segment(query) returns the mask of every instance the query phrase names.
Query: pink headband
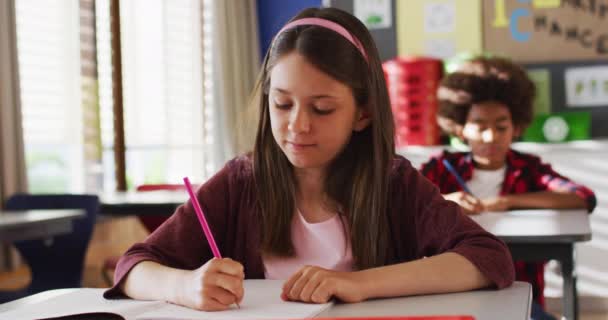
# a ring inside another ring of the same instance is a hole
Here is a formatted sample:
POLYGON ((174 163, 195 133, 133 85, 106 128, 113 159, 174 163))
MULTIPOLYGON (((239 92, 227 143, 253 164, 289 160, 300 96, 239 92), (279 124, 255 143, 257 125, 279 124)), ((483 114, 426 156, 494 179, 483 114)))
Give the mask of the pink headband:
POLYGON ((283 32, 284 30, 303 25, 311 25, 320 26, 334 31, 342 36, 354 45, 358 49, 367 62, 368 60, 367 55, 363 47, 357 38, 355 37, 339 24, 332 21, 320 18, 303 18, 291 22, 284 26, 277 34, 277 35, 283 32))

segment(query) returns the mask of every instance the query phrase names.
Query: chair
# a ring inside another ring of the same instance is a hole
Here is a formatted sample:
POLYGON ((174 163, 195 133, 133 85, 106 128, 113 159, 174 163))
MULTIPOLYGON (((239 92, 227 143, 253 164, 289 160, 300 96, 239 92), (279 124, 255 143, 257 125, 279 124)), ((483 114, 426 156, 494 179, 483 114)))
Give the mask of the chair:
POLYGON ((99 206, 98 196, 92 195, 58 194, 37 195, 23 194, 16 194, 8 199, 4 208, 14 211, 44 209, 84 209, 86 213, 85 217, 73 221, 73 231, 69 234, 61 235, 46 239, 30 240, 14 242, 13 244, 30 267, 31 273, 31 283, 26 287, 17 291, 0 291, 0 302, 4 302, 51 289, 81 287, 85 255, 91 238, 99 206))
MULTIPOLYGON (((163 223, 169 218, 169 216, 159 215, 138 215, 138 219, 149 233, 153 232, 163 223)), ((176 191, 185 190, 185 186, 178 184, 145 184, 137 187, 135 191, 140 192, 159 191, 163 190, 168 191, 176 191)), ((111 256, 113 257, 106 258, 102 267, 102 275, 106 283, 109 285, 113 285, 112 273, 115 269, 120 257, 118 256, 111 256)))
MULTIPOLYGON (((148 232, 152 233, 163 223, 167 220, 169 216, 157 215, 149 215, 147 216, 143 215, 139 215, 138 218, 144 226, 148 232)), ((184 185, 176 184, 148 184, 146 185, 141 185, 136 188, 136 192, 144 192, 165 190, 168 191, 185 191, 186 189, 184 185)))

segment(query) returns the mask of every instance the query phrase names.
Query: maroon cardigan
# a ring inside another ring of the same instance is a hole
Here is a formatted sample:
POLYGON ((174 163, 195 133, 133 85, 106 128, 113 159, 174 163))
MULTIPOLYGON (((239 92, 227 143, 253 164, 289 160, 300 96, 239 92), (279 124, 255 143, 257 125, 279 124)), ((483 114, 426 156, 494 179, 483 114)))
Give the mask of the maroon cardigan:
MULTIPOLYGON (((499 288, 508 287, 514 280, 514 271, 510 253, 504 243, 486 231, 464 214, 456 203, 444 200, 436 187, 419 173, 404 157, 395 156, 390 178, 388 215, 390 239, 392 244, 386 265, 410 261, 447 252, 455 252, 465 257, 499 288)), ((244 156, 229 161, 224 168, 198 189, 197 195, 222 255, 243 263, 246 278, 255 279, 264 278, 264 268, 259 247, 259 215, 251 159, 244 156)), ((133 245, 119 260, 115 274, 115 285, 103 294, 106 298, 121 297, 122 293, 118 287, 133 266, 148 259, 173 268, 194 270, 213 257, 190 201, 176 209, 175 213, 143 242, 133 245)))

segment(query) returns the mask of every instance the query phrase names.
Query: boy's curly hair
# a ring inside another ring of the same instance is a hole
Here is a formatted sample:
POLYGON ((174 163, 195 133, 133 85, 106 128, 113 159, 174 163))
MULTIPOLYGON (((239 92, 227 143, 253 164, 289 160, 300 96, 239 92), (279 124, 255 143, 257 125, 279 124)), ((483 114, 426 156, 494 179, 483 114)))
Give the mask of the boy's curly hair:
POLYGON ((534 85, 523 68, 507 59, 495 57, 488 58, 484 57, 477 57, 468 62, 457 71, 446 76, 442 81, 438 91, 439 104, 438 117, 438 123, 445 132, 453 134, 464 126, 469 112, 473 104, 492 101, 501 103, 507 106, 511 114, 513 124, 523 130, 530 124, 533 114, 533 102, 536 90, 534 85))

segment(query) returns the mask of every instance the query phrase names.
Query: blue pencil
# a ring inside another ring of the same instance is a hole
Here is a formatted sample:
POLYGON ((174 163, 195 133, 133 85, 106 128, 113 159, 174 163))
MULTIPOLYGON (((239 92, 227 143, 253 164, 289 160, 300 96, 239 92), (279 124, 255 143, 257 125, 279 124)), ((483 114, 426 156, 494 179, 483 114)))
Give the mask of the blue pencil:
POLYGON ((454 176, 461 187, 464 191, 472 195, 474 194, 471 191, 467 186, 465 182, 455 169, 447 160, 448 159, 443 159, 443 163, 448 171, 454 176))

